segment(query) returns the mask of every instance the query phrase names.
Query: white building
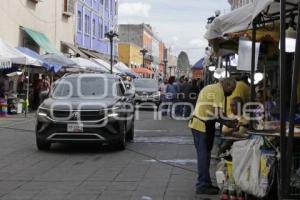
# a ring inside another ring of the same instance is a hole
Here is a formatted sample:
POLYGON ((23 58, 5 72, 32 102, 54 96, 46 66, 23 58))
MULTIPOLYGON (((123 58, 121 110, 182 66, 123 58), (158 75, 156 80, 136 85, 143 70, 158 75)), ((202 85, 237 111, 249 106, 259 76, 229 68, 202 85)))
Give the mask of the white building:
POLYGON ((24 46, 41 53, 48 52, 52 49, 61 50, 62 48, 61 42, 65 42, 74 44, 74 31, 75 27, 74 18, 74 4, 75 0, 43 0, 45 1, 37 0, 10 0, 3 2, 0 6, 1 10, 0 15, 0 38, 13 47, 24 46))
POLYGON ((233 10, 248 4, 253 2, 253 0, 228 0, 229 4, 231 5, 231 9, 233 10))

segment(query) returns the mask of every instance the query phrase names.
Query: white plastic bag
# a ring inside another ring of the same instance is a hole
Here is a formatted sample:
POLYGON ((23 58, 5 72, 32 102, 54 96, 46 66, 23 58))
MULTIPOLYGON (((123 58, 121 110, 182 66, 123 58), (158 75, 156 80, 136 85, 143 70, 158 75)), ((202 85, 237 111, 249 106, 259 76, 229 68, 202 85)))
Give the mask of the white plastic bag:
POLYGON ((264 143, 263 138, 261 137, 256 137, 252 139, 236 142, 235 142, 232 148, 233 168, 233 175, 236 185, 243 191, 249 194, 253 195, 257 197, 264 197, 267 193, 265 189, 260 186, 260 167, 261 151, 260 149, 264 143))

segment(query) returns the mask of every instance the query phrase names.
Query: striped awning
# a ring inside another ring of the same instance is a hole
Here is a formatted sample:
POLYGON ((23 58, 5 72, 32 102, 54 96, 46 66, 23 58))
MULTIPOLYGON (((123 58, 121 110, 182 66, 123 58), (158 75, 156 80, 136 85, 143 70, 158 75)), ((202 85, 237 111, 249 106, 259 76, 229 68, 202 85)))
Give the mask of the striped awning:
POLYGON ((0 58, 0 69, 6 69, 11 68, 12 64, 11 60, 10 59, 0 58))

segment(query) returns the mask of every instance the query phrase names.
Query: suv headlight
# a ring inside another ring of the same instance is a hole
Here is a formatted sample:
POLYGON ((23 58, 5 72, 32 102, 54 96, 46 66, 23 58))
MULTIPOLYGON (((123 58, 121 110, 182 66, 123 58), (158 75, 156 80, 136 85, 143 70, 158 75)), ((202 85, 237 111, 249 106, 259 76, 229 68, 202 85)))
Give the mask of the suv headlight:
POLYGON ((158 92, 154 92, 153 95, 155 97, 157 97, 161 95, 160 91, 156 91, 158 92))
POLYGON ((114 117, 118 117, 119 115, 119 114, 121 107, 117 106, 113 106, 115 107, 108 108, 104 110, 107 111, 107 117, 111 117, 110 118, 114 117))
POLYGON ((37 115, 41 117, 45 117, 49 116, 49 110, 45 108, 42 108, 42 107, 38 109, 37 114, 37 115))

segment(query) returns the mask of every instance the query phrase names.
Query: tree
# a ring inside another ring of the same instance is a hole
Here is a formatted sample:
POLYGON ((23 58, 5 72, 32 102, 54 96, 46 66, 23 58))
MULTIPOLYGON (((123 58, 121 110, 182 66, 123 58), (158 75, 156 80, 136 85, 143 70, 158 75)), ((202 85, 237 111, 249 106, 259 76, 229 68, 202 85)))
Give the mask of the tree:
POLYGON ((190 63, 187 53, 183 51, 181 51, 178 57, 177 64, 178 69, 182 71, 187 71, 190 67, 190 63))

